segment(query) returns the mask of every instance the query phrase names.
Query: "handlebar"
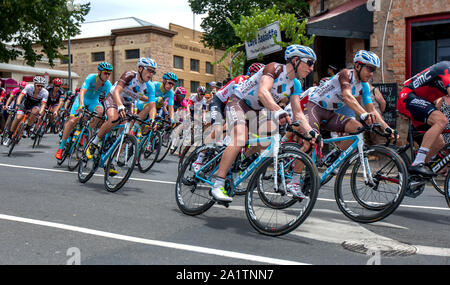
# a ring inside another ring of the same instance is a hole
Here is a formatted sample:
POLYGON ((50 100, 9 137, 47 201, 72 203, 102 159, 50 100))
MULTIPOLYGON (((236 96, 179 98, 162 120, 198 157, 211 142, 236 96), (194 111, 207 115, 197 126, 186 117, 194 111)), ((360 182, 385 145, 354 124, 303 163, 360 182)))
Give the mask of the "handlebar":
POLYGON ((392 133, 392 129, 387 129, 387 132, 383 132, 379 130, 381 130, 381 124, 377 123, 371 124, 372 125, 367 125, 364 120, 360 120, 360 123, 364 126, 357 128, 359 129, 355 132, 348 133, 351 135, 357 135, 365 131, 370 131, 376 133, 376 134, 386 138, 386 145, 387 147, 390 143, 390 138, 393 133, 394 135, 394 144, 398 143, 397 142, 397 137, 398 133, 395 129, 392 133))

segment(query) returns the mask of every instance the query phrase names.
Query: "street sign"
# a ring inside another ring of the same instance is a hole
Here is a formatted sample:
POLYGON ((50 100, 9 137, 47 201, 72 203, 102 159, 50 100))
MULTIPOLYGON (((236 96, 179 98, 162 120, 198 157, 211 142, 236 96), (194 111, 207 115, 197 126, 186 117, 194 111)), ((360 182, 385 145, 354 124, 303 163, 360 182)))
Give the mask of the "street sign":
POLYGON ((256 38, 248 42, 245 42, 245 46, 247 58, 249 60, 257 58, 259 54, 265 55, 280 51, 282 47, 274 43, 273 36, 274 34, 277 41, 281 41, 281 34, 278 20, 273 23, 258 30, 258 34, 256 38))

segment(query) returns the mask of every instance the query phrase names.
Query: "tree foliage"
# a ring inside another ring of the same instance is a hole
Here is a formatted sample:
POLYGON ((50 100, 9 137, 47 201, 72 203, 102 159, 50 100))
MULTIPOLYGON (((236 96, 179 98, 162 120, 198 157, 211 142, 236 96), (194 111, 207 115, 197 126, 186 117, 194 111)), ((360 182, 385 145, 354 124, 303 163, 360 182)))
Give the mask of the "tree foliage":
POLYGON ((28 65, 34 66, 37 60, 41 60, 44 53, 48 59, 51 66, 54 65, 54 59, 63 57, 58 51, 59 48, 64 48, 63 41, 70 36, 72 37, 80 33, 80 26, 90 9, 90 4, 79 5, 79 9, 69 11, 66 3, 74 1, 60 0, 0 0, 1 19, 0 24, 0 62, 8 62, 22 55, 28 65), (33 45, 38 45, 42 47, 42 53, 35 53, 33 49, 33 45), (15 48, 22 48, 23 52, 17 49, 15 48))
POLYGON ((305 0, 301 0, 188 0, 192 11, 196 14, 200 14, 209 13, 202 21, 201 26, 205 30, 202 40, 205 46, 218 49, 226 49, 240 42, 239 38, 234 33, 232 26, 227 22, 227 18, 237 24, 240 20, 241 16, 251 16, 253 8, 259 8, 263 10, 271 8, 275 5, 282 11, 294 14, 297 19, 307 17, 309 7, 305 0))
MULTIPOLYGON (((241 16, 238 24, 233 23, 229 18, 227 21, 240 41, 226 50, 225 54, 217 63, 221 62, 230 54, 235 54, 239 48, 247 41, 247 42, 257 38, 257 34, 259 29, 277 21, 279 21, 280 31, 285 33, 284 34, 285 41, 277 41, 274 34, 273 36, 274 42, 284 48, 292 44, 299 44, 309 46, 313 43, 315 36, 309 37, 306 34, 306 26, 307 20, 299 21, 298 20, 295 14, 281 12, 279 8, 275 5, 269 9, 253 8, 250 16, 241 16)), ((246 58, 244 57, 236 57, 236 61, 242 61, 239 63, 233 63, 233 66, 244 66, 246 58)), ((236 70, 233 69, 234 73, 233 75, 242 73, 242 69, 236 70)), ((262 54, 259 55, 259 61, 262 57, 262 54)))

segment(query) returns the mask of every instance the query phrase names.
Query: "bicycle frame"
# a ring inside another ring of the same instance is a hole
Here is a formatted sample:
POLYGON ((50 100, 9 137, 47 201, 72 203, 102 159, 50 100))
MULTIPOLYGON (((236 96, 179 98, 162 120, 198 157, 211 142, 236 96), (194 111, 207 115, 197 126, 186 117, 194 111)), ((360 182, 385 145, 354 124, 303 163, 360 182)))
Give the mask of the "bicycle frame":
MULTIPOLYGON (((237 177, 233 184, 233 189, 240 185, 243 181, 249 177, 260 163, 262 162, 264 158, 269 157, 271 153, 274 155, 274 161, 278 161, 278 152, 280 139, 280 135, 278 134, 272 137, 251 139, 246 143, 249 144, 267 142, 272 142, 261 154, 258 158, 253 161, 247 169, 237 177)), ((207 163, 196 173, 195 172, 195 177, 204 182, 212 186, 215 184, 209 180, 218 169, 219 165, 211 172, 210 176, 206 180, 198 175, 202 170, 210 165, 214 162, 221 158, 225 149, 223 149, 217 156, 207 163)), ((278 175, 275 175, 275 185, 277 185, 276 180, 278 175)), ((274 173, 278 172, 277 171, 277 167, 274 168, 274 173)), ((275 162, 274 165, 278 165, 275 162)), ((229 172, 229 176, 231 175, 229 172)))
MULTIPOLYGON (((324 139, 323 143, 329 143, 350 140, 354 140, 351 146, 344 151, 342 153, 330 167, 324 172, 320 178, 321 182, 325 181, 330 174, 330 173, 339 168, 344 161, 356 150, 358 150, 361 163, 363 166, 363 174, 365 182, 373 183, 373 179, 369 166, 368 168, 368 163, 367 158, 364 157, 364 140, 363 133, 359 133, 361 134, 341 137, 336 138, 324 139)), ((317 154, 315 149, 312 155, 313 162, 315 163, 317 154)))
MULTIPOLYGON (((120 144, 119 150, 122 146, 123 140, 124 139, 124 135, 129 132, 130 126, 130 122, 128 122, 124 125, 118 125, 116 126, 105 136, 104 141, 106 141, 109 136, 111 132, 117 129, 123 128, 122 132, 119 135, 114 142, 105 153, 102 153, 99 165, 100 168, 103 168, 107 160, 111 155, 117 144, 120 144)), ((119 151, 117 155, 116 160, 118 160, 119 159, 120 151, 119 151)), ((126 158, 127 156, 128 148, 127 150, 126 148, 126 158)))

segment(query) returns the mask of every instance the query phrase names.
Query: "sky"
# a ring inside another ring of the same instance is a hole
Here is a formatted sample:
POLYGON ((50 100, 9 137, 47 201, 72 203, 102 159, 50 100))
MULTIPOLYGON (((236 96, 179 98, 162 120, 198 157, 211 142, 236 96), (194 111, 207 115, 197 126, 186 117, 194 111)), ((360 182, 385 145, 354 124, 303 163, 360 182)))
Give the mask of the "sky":
MULTIPOLYGON (((120 18, 129 17, 135 17, 146 21, 164 28, 168 28, 170 22, 176 24, 193 29, 194 26, 193 21, 193 14, 187 0, 89 0, 75 0, 74 3, 79 3, 84 4, 90 2, 91 4, 91 9, 89 13, 86 17, 86 21, 93 21, 120 18)), ((203 31, 200 26, 201 20, 206 15, 195 15, 195 30, 203 31)))

